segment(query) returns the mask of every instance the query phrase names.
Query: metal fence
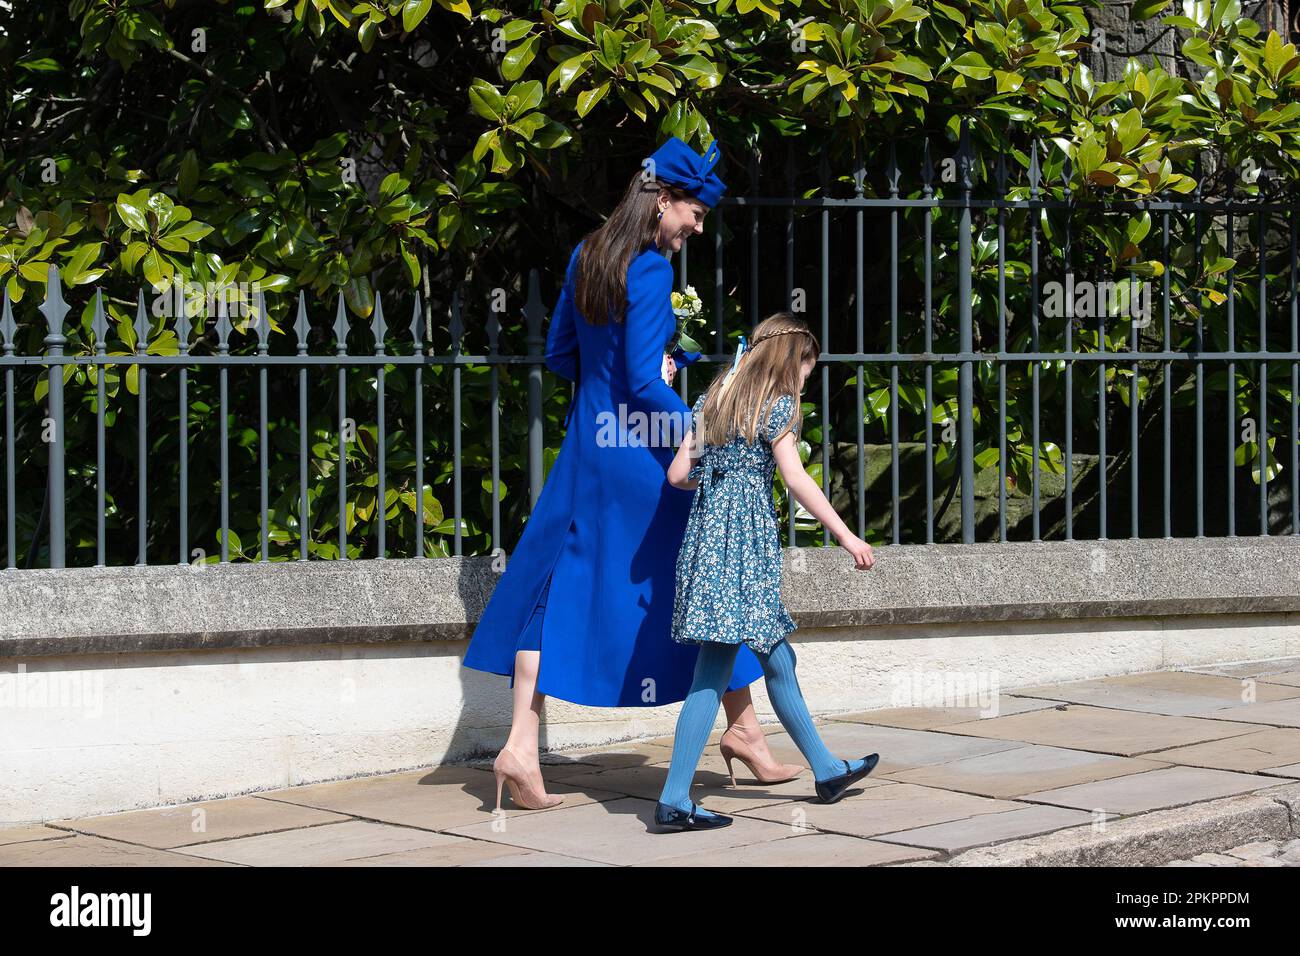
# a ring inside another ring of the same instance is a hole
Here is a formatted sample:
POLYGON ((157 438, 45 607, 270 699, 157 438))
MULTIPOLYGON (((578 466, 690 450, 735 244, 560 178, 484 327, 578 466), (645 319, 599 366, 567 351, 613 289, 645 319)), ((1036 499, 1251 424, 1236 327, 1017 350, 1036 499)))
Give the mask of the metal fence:
MULTIPOLYGON (((818 315, 822 345, 817 416, 824 425, 830 421, 832 375, 846 366, 856 372, 856 399, 849 417, 858 449, 855 489, 858 534, 866 530, 865 370, 888 371, 889 521, 882 540, 899 545, 904 514, 900 492, 900 370, 918 372, 923 384, 924 520, 913 540, 935 541, 935 375, 946 368, 957 370, 955 466, 949 493, 958 492, 961 543, 975 542, 975 399, 996 409, 997 527, 988 537, 1007 541, 1008 371, 1026 370, 1032 455, 1030 540, 1041 540, 1040 453, 1048 429, 1040 414, 1040 393, 1049 369, 1058 368, 1064 405, 1062 420, 1050 424, 1063 443, 1064 499, 1060 537, 1075 538, 1076 384, 1096 374, 1097 419, 1088 423, 1096 461, 1095 536, 1171 536, 1179 503, 1195 536, 1204 536, 1211 517, 1219 534, 1238 534, 1238 471, 1258 469, 1258 534, 1270 534, 1270 477, 1278 464, 1289 464, 1289 532, 1300 533, 1300 473, 1297 457, 1300 338, 1297 333, 1295 197, 1293 183, 1274 189, 1262 173, 1253 195, 1235 197, 1236 171, 1226 173, 1228 199, 1208 200, 1201 195, 1202 156, 1195 157, 1195 188, 1190 197, 1081 201, 1067 188, 1073 172, 1067 158, 1061 170, 1064 198, 1052 198, 1039 166, 1043 144, 1035 140, 1017 198, 1010 198, 1007 153, 991 158, 997 195, 977 198, 973 189, 974 152, 964 123, 955 161, 959 196, 937 197, 927 142, 920 172, 920 197, 900 196, 900 169, 891 146, 885 196, 864 196, 864 171, 855 173, 856 195, 844 198, 731 198, 722 205, 748 212, 749 322, 760 318, 761 241, 760 210, 783 214, 784 285, 796 287, 796 256, 807 245, 820 260, 818 315), (1114 316, 1096 316, 1097 348, 1080 349, 1074 331, 1081 326, 1067 299, 1066 321, 1053 330, 1059 347, 1046 347, 1039 306, 1043 274, 1073 279, 1078 217, 1150 213, 1159 227, 1161 272, 1158 323, 1131 320, 1124 349, 1108 351, 1105 343, 1117 324, 1114 316), (1251 229, 1257 277, 1255 329, 1238 329, 1236 264, 1225 271, 1222 310, 1175 316, 1171 286, 1171 228, 1192 223, 1191 257, 1202 260, 1202 229, 1221 223, 1229 260, 1235 253, 1242 221, 1251 229), (1009 216, 1019 209, 1028 215, 1028 347, 1013 351, 1008 345, 1006 235, 1009 216), (975 348, 976 322, 972 314, 973 241, 979 234, 972 221, 977 210, 985 210, 986 226, 996 234, 996 331, 981 338, 997 348, 975 348), (888 257, 881 268, 888 286, 887 348, 867 352, 865 318, 870 305, 865 265, 873 261, 864 240, 864 222, 870 214, 887 217, 888 257), (933 299, 935 267, 931 212, 949 208, 957 220, 949 271, 956 339, 945 350, 936 341, 933 299), (1108 407, 1108 372, 1118 369, 1133 376, 1127 411, 1128 488, 1114 488, 1108 476, 1108 432, 1116 426, 1108 407), (915 312, 900 308, 900 218, 907 210, 922 210, 922 293, 915 312), (1174 377, 1185 376, 1194 420, 1192 474, 1173 474, 1172 459, 1185 436, 1174 434, 1174 377), (1207 373, 1225 372, 1222 417, 1224 456, 1217 464, 1207 461, 1207 373), (1162 434, 1159 483, 1153 486, 1141 473, 1139 414, 1154 408, 1162 434), (1241 460, 1242 407, 1254 402, 1256 463, 1241 460), (1270 392, 1289 409, 1289 426, 1282 435, 1269 435, 1270 392), (1039 219, 1050 210, 1061 215, 1060 241, 1053 246, 1040 237, 1039 219), (835 217, 852 222, 847 253, 833 251, 830 235, 835 217), (1127 491, 1127 528, 1113 528, 1107 505, 1127 491), (1136 384, 1143 369, 1158 377, 1160 389, 1143 403, 1136 384), (852 309, 831 307, 835 285, 852 288, 852 309), (818 234, 797 242, 796 217, 802 215, 816 224, 818 234), (1225 489, 1221 505, 1207 498, 1207 469, 1225 489), (1268 283, 1270 254, 1285 284, 1280 296, 1268 283), (1289 391, 1269 382, 1270 364, 1289 374, 1289 391), (1254 375, 1253 394, 1237 393, 1238 371, 1254 375), (852 285, 831 263, 852 261, 852 285), (900 349, 905 334, 919 339, 919 348, 900 349), (852 336, 854 350, 827 346, 852 336), (984 393, 974 392, 979 371, 984 371, 984 393), (1238 349, 1243 330, 1255 347, 1238 349), (1178 348, 1174 334, 1181 326, 1187 342, 1178 348), (1156 340, 1144 349, 1143 331, 1156 340)), ((721 316, 724 246, 721 215, 714 233, 716 315, 721 316)), ((821 428, 823 491, 831 491, 832 427, 821 428)), ((788 523, 793 542, 796 516, 791 510, 788 523)))
MULTIPOLYGON (((417 295, 409 324, 409 353, 397 355, 386 350, 389 330, 379 296, 369 326, 374 345, 370 354, 349 353, 347 339, 354 326, 340 294, 332 327, 335 344, 334 354, 313 355, 308 352, 309 319, 304 296, 299 293, 295 323, 296 355, 270 355, 268 316, 264 295, 258 292, 247 329, 257 340, 256 354, 231 354, 231 336, 235 329, 226 298, 215 297, 215 349, 209 354, 193 354, 192 325, 182 310, 175 323, 180 355, 148 355, 150 323, 143 290, 138 295, 135 354, 108 355, 109 328, 100 291, 95 292, 94 355, 64 356, 66 305, 57 268, 49 269, 46 298, 40 309, 49 328, 44 355, 15 355, 14 338, 18 327, 6 292, 0 323, 5 390, 6 567, 16 567, 15 369, 29 365, 54 370, 70 365, 138 369, 137 504, 138 565, 148 563, 149 490, 148 377, 150 368, 171 367, 178 369, 179 439, 179 564, 194 560, 189 533, 189 385, 191 372, 215 371, 219 381, 220 473, 220 562, 230 559, 230 374, 246 368, 257 372, 259 404, 260 557, 269 561, 268 372, 278 369, 296 369, 298 401, 299 560, 307 560, 311 522, 308 475, 309 372, 332 369, 337 381, 339 558, 347 560, 348 477, 346 448, 349 417, 346 382, 349 369, 360 368, 373 376, 378 443, 377 498, 383 502, 389 477, 385 459, 387 440, 386 377, 389 369, 409 367, 412 375, 415 448, 425 448, 424 369, 440 365, 452 367, 453 553, 461 554, 462 505, 461 418, 461 370, 466 365, 490 365, 492 477, 494 488, 500 481, 499 434, 499 368, 503 365, 528 365, 528 469, 531 500, 535 502, 543 483, 543 450, 541 378, 545 365, 543 323, 545 316, 536 269, 530 273, 525 308, 527 355, 506 355, 497 350, 500 321, 492 314, 486 325, 488 354, 464 354, 459 346, 464 332, 459 296, 451 298, 451 354, 432 354, 426 342, 426 320, 417 295)), ((65 487, 66 468, 64 380, 61 374, 49 374, 44 437, 48 449, 47 492, 50 567, 66 566, 65 487)), ((99 374, 96 383, 97 567, 105 564, 105 375, 99 374)), ((425 512, 418 507, 412 554, 424 555, 425 512)), ((414 460, 415 488, 424 489, 426 459, 418 451, 414 460)), ((500 540, 499 496, 493 495, 492 540, 500 540)), ((378 522, 378 555, 388 553, 387 522, 378 522)))
MULTIPOLYGON (((1240 408, 1253 400, 1257 409, 1258 534, 1270 534, 1270 466, 1289 465, 1290 533, 1300 535, 1300 403, 1300 338, 1297 319, 1294 194, 1206 200, 1198 187, 1191 197, 1088 203, 1069 192, 1053 199, 1039 169, 1040 144, 1035 142, 1016 198, 1011 198, 1007 155, 991 157, 997 195, 975 196, 975 154, 963 124, 953 195, 938 195, 927 142, 915 197, 900 194, 901 171, 891 146, 884 195, 866 195, 864 170, 856 171, 852 196, 727 197, 711 219, 711 242, 690 242, 678 258, 679 284, 689 284, 691 272, 711 268, 715 344, 705 362, 728 362, 725 321, 733 289, 747 289, 741 312, 751 326, 781 297, 792 306, 800 275, 814 275, 820 302, 810 323, 821 332, 820 392, 808 416, 820 426, 821 481, 833 493, 832 450, 845 430, 857 450, 852 492, 858 534, 867 535, 868 427, 881 431, 889 462, 889 517, 877 535, 883 543, 936 540, 936 476, 944 471, 960 514, 960 542, 976 541, 976 415, 997 414, 986 440, 997 470, 996 540, 1008 540, 1008 440, 1032 447, 1028 539, 1042 538, 1041 449, 1050 432, 1061 437, 1064 478, 1061 537, 1075 537, 1076 402, 1095 372, 1096 421, 1087 423, 1095 457, 1097 538, 1112 533, 1108 504, 1127 491, 1127 536, 1172 536, 1177 503, 1194 518, 1194 534, 1204 535, 1215 505, 1207 499, 1206 372, 1224 371, 1225 458, 1214 466, 1227 491, 1222 533, 1237 534, 1238 471, 1252 463, 1239 461, 1240 408), (1095 348, 1080 348, 1072 313, 1060 328, 1043 329, 1038 305, 1044 275, 1073 276, 1077 216, 1149 213, 1158 220, 1163 273, 1153 348, 1143 348, 1143 326, 1133 317, 1123 350, 1106 350, 1106 336, 1118 328, 1112 315, 1097 316, 1095 348), (1227 257, 1235 255, 1236 221, 1254 217, 1258 276, 1255 347, 1238 350, 1236 266, 1227 270, 1224 326, 1172 314, 1171 227, 1193 222, 1193 260, 1201 258, 1201 229, 1208 220, 1225 222, 1227 257), (1007 218, 1019 212, 1028 231, 1028 337, 1025 349, 1009 346, 1007 218), (924 516, 906 514, 900 479, 903 414, 899 396, 911 376, 923 398, 914 428, 924 459, 924 516), (1128 489, 1111 487, 1108 433, 1120 419, 1111 415, 1108 372, 1131 375, 1127 413, 1128 489), (1194 414, 1194 475, 1173 475, 1175 373, 1184 375, 1194 414), (977 250, 986 228, 996 235, 996 266, 980 266, 981 281, 995 269, 996 300, 983 329, 973 304, 977 250), (1156 415, 1163 437, 1158 484, 1140 472, 1140 414, 1156 415), (1270 363, 1288 372, 1289 429, 1270 437, 1270 363), (920 277, 904 277, 899 228, 910 211, 919 221, 920 277), (1268 239, 1280 226, 1290 246, 1280 250, 1287 286, 1281 295, 1268 285, 1268 239), (1030 412, 1023 436, 1009 409, 1008 372, 1022 376, 1030 412), (936 379, 956 370, 955 420, 936 420, 936 379), (887 403, 871 416, 865 378, 887 372, 887 403), (873 254, 865 239, 868 222, 887 230, 888 256, 873 254), (953 242, 945 246, 932 231, 935 212, 952 216, 953 242), (1056 212, 1064 224, 1057 244, 1040 235, 1040 220, 1056 212), (1063 403, 1061 420, 1043 420, 1043 389, 1063 403), (1238 370, 1254 375, 1255 395, 1237 394, 1238 370), (1144 369, 1161 386, 1143 401, 1138 383, 1144 369), (918 301, 900 299, 903 278, 919 279, 918 301), (888 290, 883 317, 871 304, 881 276, 888 290), (935 426, 955 426, 950 448, 935 438, 935 426), (1270 349, 1270 326, 1288 339, 1286 350, 1270 349), (935 288, 946 288, 951 305, 934 305, 935 288), (785 272, 770 266, 774 238, 785 272), (1176 330, 1189 333, 1187 347, 1177 347, 1176 330), (832 386, 848 413, 833 408, 832 386), (1044 344, 1059 332, 1058 348, 1044 344), (872 337, 885 347, 868 351, 872 337)), ((66 305, 53 267, 41 311, 49 328, 42 355, 16 355, 14 315, 6 295, 0 337, 3 343, 7 565, 15 567, 15 486, 15 472, 14 371, 27 366, 61 371, 69 364, 138 369, 137 513, 138 563, 167 558, 149 554, 150 449, 147 425, 149 370, 170 366, 178 371, 179 510, 178 561, 190 562, 187 387, 190 374, 216 374, 219 385, 221 562, 230 559, 229 375, 240 368, 258 373, 261 561, 269 559, 268 373, 297 370, 300 560, 309 556, 308 417, 310 377, 331 370, 337 382, 339 557, 347 558, 346 375, 357 368, 373 378, 378 435, 377 499, 386 501, 386 374, 409 366, 413 399, 416 489, 425 487, 424 369, 449 366, 453 554, 463 553, 462 373, 474 365, 488 368, 492 543, 501 546, 500 368, 517 364, 527 368, 527 480, 532 502, 542 488, 545 439, 542 403, 545 312, 536 270, 529 274, 524 308, 526 354, 501 353, 497 315, 486 315, 487 352, 463 352, 465 322, 459 298, 451 299, 448 352, 431 347, 417 296, 405 344, 392 346, 379 297, 370 325, 374 346, 367 355, 348 352, 349 321, 341 296, 334 319, 334 354, 308 354, 305 300, 298 296, 296 354, 271 355, 264 303, 258 300, 255 354, 231 353, 232 321, 219 303, 212 350, 197 355, 184 314, 176 318, 180 355, 148 355, 149 320, 140 295, 134 354, 107 354, 108 324, 97 298, 93 355, 64 355, 66 305)), ((65 448, 63 375, 51 373, 46 404, 48 559, 53 568, 66 564, 64 497, 68 457, 87 450, 65 448)), ((97 376, 97 564, 105 561, 105 376, 97 376)), ((419 507, 410 552, 424 555, 424 508, 419 507)), ((380 517, 377 556, 389 554, 386 521, 380 517)), ((682 370, 676 386, 686 400, 692 369, 682 370)), ((788 514, 790 544, 799 538, 794 508, 788 514)))

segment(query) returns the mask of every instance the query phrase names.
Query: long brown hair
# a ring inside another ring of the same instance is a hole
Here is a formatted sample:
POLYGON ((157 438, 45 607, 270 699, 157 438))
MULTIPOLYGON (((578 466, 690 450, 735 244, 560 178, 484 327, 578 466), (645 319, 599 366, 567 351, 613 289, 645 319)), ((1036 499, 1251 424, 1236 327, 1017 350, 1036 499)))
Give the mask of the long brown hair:
POLYGON ((657 199, 663 189, 675 200, 690 198, 689 194, 678 188, 646 177, 643 169, 633 176, 622 198, 603 224, 584 238, 579 254, 575 278, 575 298, 579 313, 592 325, 604 325, 611 316, 616 323, 624 320, 627 303, 626 275, 630 262, 655 240, 658 227, 657 199))
POLYGON ((799 404, 801 365, 810 360, 815 362, 820 354, 820 345, 804 321, 787 312, 780 312, 767 317, 754 327, 750 343, 725 390, 721 387, 731 366, 721 368, 706 392, 706 397, 699 416, 702 426, 697 436, 706 444, 725 445, 738 435, 743 435, 749 443, 754 444, 760 425, 765 425, 771 401, 787 393, 795 398, 795 413, 788 424, 772 441, 802 422, 802 411, 799 404))

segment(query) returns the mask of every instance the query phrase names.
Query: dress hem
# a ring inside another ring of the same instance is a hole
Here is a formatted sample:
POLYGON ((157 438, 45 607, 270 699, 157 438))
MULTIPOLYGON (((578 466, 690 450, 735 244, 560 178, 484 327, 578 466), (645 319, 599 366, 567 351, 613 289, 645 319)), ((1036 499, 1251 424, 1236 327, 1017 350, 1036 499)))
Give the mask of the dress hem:
POLYGON ((718 644, 746 646, 756 653, 767 654, 780 642, 787 639, 789 634, 797 630, 797 626, 788 629, 774 640, 769 643, 750 640, 743 638, 735 640, 728 640, 721 638, 705 638, 701 639, 672 637, 674 643, 689 645, 702 646, 708 644, 718 644))

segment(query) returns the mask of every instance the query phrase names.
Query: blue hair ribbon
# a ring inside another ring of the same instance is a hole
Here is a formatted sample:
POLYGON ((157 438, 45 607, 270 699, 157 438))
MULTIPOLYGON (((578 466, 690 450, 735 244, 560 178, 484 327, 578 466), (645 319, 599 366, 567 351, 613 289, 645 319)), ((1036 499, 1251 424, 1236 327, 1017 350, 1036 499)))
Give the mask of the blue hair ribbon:
POLYGON ((739 345, 733 361, 733 365, 725 377, 720 387, 720 391, 725 389, 729 384, 737 369, 743 355, 746 352, 747 344, 745 336, 741 335, 739 339, 739 345))

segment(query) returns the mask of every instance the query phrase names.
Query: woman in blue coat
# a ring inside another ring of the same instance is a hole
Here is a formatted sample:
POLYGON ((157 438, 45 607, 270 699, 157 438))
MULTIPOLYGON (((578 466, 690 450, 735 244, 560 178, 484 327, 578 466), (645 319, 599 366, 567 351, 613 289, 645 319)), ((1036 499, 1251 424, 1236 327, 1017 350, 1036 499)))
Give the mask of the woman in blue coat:
MULTIPOLYGON (((715 172, 717 145, 704 158, 674 136, 649 158, 605 223, 584 238, 570 258, 563 287, 548 330, 546 360, 549 369, 577 384, 564 438, 535 507, 473 634, 463 665, 513 678, 514 711, 510 735, 494 765, 499 790, 507 782, 517 804, 536 809, 561 802, 545 793, 537 752, 540 714, 545 695, 591 706, 658 706, 683 701, 691 685, 698 648, 673 642, 669 637, 675 590, 675 565, 693 495, 665 480, 675 447, 689 426, 690 408, 669 385, 674 364, 664 353, 677 328, 670 298, 675 275, 668 259, 691 233, 702 233, 704 217, 726 188, 715 172), (671 424, 667 440, 658 428, 635 430, 638 417, 671 424)), ((792 778, 802 769, 774 762, 754 715, 748 684, 763 673, 751 651, 741 651, 724 699, 729 725, 722 742, 723 751, 744 760, 763 783, 792 778)), ((678 351, 672 357, 687 365, 699 356, 678 351)))

